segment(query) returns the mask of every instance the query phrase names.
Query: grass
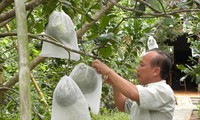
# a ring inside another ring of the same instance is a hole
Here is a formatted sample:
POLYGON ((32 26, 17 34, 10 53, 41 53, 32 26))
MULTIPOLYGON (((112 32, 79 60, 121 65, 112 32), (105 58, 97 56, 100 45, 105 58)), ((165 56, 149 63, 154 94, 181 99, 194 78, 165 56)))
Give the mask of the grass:
POLYGON ((93 120, 130 120, 129 116, 130 115, 122 112, 110 112, 112 113, 100 114, 96 114, 98 115, 93 114, 91 115, 92 119, 93 120))

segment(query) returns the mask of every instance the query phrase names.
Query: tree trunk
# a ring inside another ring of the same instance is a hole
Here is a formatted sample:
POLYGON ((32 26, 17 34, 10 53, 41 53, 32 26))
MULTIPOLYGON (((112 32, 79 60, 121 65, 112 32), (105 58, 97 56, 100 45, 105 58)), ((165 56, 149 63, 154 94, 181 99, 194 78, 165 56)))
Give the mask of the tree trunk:
POLYGON ((25 5, 25 1, 23 0, 14 0, 15 2, 16 13, 17 27, 18 44, 19 62, 19 88, 20 106, 20 120, 31 120, 31 104, 30 87, 30 66, 29 59, 28 42, 28 38, 27 25, 26 14, 25 5))

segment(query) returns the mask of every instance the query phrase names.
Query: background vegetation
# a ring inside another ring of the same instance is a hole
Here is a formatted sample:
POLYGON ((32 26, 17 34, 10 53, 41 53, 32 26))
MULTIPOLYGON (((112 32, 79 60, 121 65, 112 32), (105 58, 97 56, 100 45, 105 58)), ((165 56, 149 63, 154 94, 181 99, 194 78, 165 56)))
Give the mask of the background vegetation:
MULTIPOLYGON (((161 49, 171 52, 169 47, 165 43, 166 40, 175 41, 176 37, 185 34, 192 34, 199 37, 200 21, 200 4, 198 0, 122 0, 46 0, 26 0, 27 20, 29 40, 31 80, 32 118, 36 120, 42 119, 46 120, 50 119, 53 90, 60 79, 64 75, 68 75, 76 64, 83 62, 90 65, 92 60, 99 58, 128 80, 135 82, 135 70, 140 54, 145 51, 147 39, 151 35, 157 40, 160 49, 161 49), (46 58, 38 56, 41 51, 43 41, 47 40, 42 39, 40 34, 43 33, 48 22, 48 17, 54 10, 58 12, 62 10, 70 16, 74 23, 78 39, 79 46, 81 50, 81 61, 76 61, 53 58, 46 58)), ((20 114, 19 109, 19 101, 18 66, 18 48, 16 29, 16 21, 14 5, 14 0, 0 0, 0 47, 1 45, 0 55, 0 120, 19 119, 20 114)), ((101 104, 101 115, 107 114, 112 111, 116 111, 112 98, 112 90, 108 85, 103 85, 102 91, 103 89, 101 104)), ((199 76, 199 64, 196 60, 197 64, 192 69, 188 69, 193 72, 195 76, 199 76)), ((199 40, 190 40, 191 46, 199 50, 199 40)), ((181 70, 186 70, 186 67, 181 70)), ((97 119, 95 115, 93 118, 97 119)))

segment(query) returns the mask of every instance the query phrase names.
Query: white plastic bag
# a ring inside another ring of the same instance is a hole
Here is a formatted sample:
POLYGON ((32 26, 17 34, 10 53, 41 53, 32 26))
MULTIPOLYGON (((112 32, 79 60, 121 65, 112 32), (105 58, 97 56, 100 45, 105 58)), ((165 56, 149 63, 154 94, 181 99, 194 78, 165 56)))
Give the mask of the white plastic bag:
POLYGON ((85 98, 81 91, 77 85, 72 79, 72 78, 67 76, 63 76, 57 85, 54 91, 53 96, 52 112, 51 116, 51 120, 91 120, 91 119, 87 103, 85 98))
MULTIPOLYGON (((77 37, 76 32, 74 28, 74 25, 70 17, 62 11, 63 12, 60 12, 54 11, 50 16, 49 18, 48 25, 47 25, 45 33, 55 38, 62 44, 67 47, 78 51, 79 49, 77 41, 77 37)), ((50 57, 63 58, 67 59, 69 58, 73 60, 78 60, 80 59, 80 55, 76 53, 72 52, 70 52, 70 56, 68 51, 67 51, 63 48, 47 42, 43 42, 42 50, 40 54, 40 56, 46 57, 50 57)))
POLYGON ((147 43, 148 48, 149 50, 153 49, 158 48, 158 45, 156 41, 153 37, 154 36, 149 36, 147 43))
POLYGON ((102 76, 96 72, 96 70, 91 67, 86 65, 83 63, 79 63, 79 64, 75 66, 75 67, 72 71, 69 76, 74 80, 81 90, 85 97, 87 101, 88 105, 90 108, 92 113, 97 114, 99 112, 100 106, 100 99, 102 87, 102 76))

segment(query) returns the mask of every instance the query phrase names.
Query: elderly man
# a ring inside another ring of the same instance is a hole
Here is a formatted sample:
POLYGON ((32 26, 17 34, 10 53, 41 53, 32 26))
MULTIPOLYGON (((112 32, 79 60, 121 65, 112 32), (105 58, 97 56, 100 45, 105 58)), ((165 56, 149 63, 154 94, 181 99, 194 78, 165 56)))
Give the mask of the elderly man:
POLYGON ((173 91, 170 86, 166 84, 166 80, 168 77, 170 71, 171 63, 170 59, 167 54, 161 51, 155 49, 145 53, 142 57, 140 62, 137 68, 137 78, 140 85, 135 85, 123 78, 115 72, 105 64, 98 60, 93 60, 92 66, 100 73, 104 76, 105 80, 108 84, 112 85, 114 93, 114 100, 116 105, 119 110, 130 113, 131 120, 172 120, 175 106, 175 100, 173 91))

